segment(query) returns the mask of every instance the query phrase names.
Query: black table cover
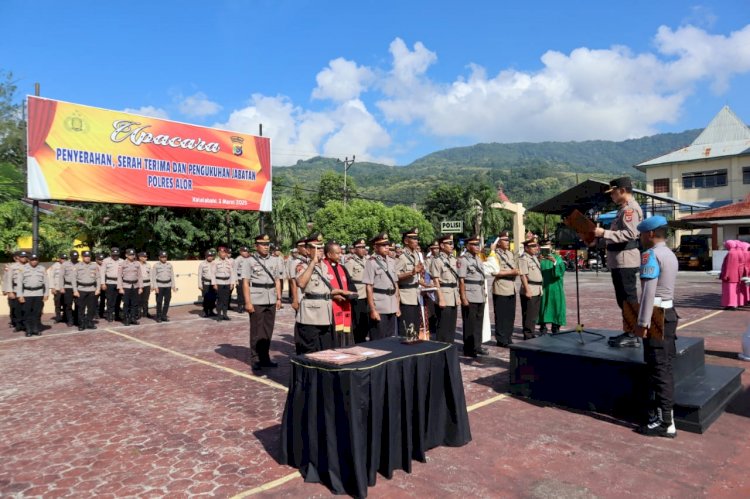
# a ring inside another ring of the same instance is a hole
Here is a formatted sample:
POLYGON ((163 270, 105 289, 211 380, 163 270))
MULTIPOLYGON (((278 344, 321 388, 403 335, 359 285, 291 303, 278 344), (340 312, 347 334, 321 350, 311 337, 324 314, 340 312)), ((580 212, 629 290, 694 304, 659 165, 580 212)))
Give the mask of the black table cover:
POLYGON ((433 341, 405 345, 396 337, 367 343, 362 346, 389 351, 388 355, 342 366, 318 362, 299 355, 291 358, 292 373, 281 428, 281 462, 299 468, 306 482, 323 483, 335 493, 363 497, 367 496, 367 487, 375 485, 377 472, 390 479, 395 468, 410 472, 412 458, 425 463, 427 450, 441 445, 459 447, 469 442, 471 437, 461 373, 455 346, 433 341))

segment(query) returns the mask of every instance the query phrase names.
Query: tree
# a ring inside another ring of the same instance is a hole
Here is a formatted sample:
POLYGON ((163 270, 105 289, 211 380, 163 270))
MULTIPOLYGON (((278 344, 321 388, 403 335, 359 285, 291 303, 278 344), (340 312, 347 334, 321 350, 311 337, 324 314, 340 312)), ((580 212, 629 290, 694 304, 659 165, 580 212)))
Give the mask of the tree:
POLYGON ((0 70, 0 163, 9 163, 19 169, 24 168, 26 155, 24 149, 25 124, 20 106, 14 100, 17 88, 14 83, 12 73, 0 70))
POLYGON ((284 195, 277 198, 274 202, 273 209, 271 213, 271 230, 275 237, 276 242, 285 250, 290 249, 294 241, 303 237, 307 230, 307 218, 304 201, 302 199, 284 195))
MULTIPOLYGON (((324 207, 328 201, 334 200, 339 201, 344 200, 344 175, 333 171, 326 171, 321 176, 318 188, 318 192, 315 198, 316 205, 320 208, 324 207)), ((358 196, 358 190, 356 184, 350 175, 347 178, 347 198, 352 199, 358 196)))

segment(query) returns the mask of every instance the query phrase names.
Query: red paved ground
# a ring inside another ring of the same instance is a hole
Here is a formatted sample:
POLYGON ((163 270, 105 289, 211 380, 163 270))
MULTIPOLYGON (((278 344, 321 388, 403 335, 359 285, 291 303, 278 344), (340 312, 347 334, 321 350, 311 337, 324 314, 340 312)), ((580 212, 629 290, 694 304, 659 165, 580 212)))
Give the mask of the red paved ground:
MULTIPOLYGON (((39 338, 23 338, 3 325, 0 329, 0 496, 21 497, 176 497, 195 496, 226 497, 253 492, 270 497, 310 497, 331 495, 322 485, 305 484, 292 468, 277 464, 279 420, 283 409, 294 318, 288 305, 278 318, 273 349, 281 367, 262 380, 252 375, 248 367, 248 318, 232 313, 233 321, 220 323, 198 318, 192 306, 172 310, 170 324, 156 324, 146 319, 137 327, 102 324, 101 330, 81 332, 56 325, 39 338), (277 486, 274 481, 291 475, 291 479, 277 486), (267 483, 276 487, 260 491, 267 483)), ((605 417, 536 404, 502 395, 507 389, 508 350, 491 347, 491 357, 478 362, 461 360, 468 405, 502 397, 469 413, 474 441, 460 449, 438 448, 428 452, 428 463, 414 463, 412 474, 397 472, 391 481, 380 477, 370 497, 561 497, 679 496, 750 497, 750 373, 743 374, 744 392, 731 403, 727 412, 702 436, 681 431, 676 440, 650 439, 633 433, 631 426, 605 417)), ((679 334, 705 337, 708 363, 750 367, 736 359, 742 334, 750 322, 750 310, 723 312, 681 329, 679 334)), ((581 274, 583 322, 591 328, 615 328, 619 322, 609 274, 581 274)), ((717 279, 697 274, 680 274, 678 308, 684 325, 717 312, 719 303, 717 279)), ((570 324, 576 322, 572 274, 566 283, 570 324)))

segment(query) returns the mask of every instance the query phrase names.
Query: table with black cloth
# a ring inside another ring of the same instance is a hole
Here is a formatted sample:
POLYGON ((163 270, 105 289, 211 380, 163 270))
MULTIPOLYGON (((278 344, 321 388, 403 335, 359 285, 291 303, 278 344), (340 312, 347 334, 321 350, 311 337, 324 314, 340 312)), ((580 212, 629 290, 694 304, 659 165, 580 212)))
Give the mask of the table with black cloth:
POLYGON ((323 483, 335 493, 363 497, 367 496, 367 488, 376 484, 376 472, 390 479, 397 468, 411 473, 411 459, 426 462, 425 451, 441 445, 455 447, 465 445, 471 438, 464 392, 456 348, 445 343, 429 341, 412 344, 402 344, 402 338, 394 337, 358 345, 390 352, 386 355, 360 362, 339 366, 298 356, 291 357, 291 380, 281 427, 281 462, 299 468, 306 482, 323 483))

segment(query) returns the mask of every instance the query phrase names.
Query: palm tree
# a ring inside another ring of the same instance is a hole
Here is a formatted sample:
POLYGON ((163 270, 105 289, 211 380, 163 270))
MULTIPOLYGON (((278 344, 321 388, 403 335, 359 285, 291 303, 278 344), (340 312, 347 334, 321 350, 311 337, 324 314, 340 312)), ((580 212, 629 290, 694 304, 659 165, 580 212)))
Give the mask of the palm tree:
POLYGON ((307 230, 307 216, 302 201, 291 196, 282 195, 275 200, 271 215, 272 231, 278 244, 285 248, 290 248, 293 242, 303 236, 307 230))

